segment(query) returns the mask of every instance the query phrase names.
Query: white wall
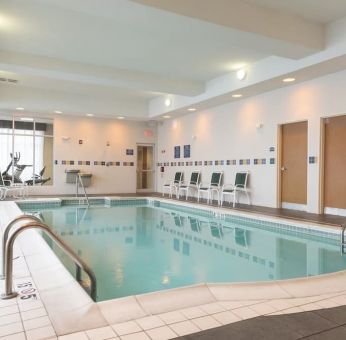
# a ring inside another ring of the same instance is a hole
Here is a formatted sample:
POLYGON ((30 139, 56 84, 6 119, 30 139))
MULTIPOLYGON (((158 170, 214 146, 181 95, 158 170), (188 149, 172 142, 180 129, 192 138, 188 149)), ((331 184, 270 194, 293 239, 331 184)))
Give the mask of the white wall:
MULTIPOLYGON (((158 129, 157 162, 188 161, 220 160, 237 159, 237 166, 206 166, 201 167, 191 166, 176 167, 167 166, 163 175, 158 172, 158 187, 161 191, 163 182, 173 178, 174 172, 179 169, 184 171, 185 177, 188 181, 192 169, 200 169, 202 173, 202 182, 210 182, 210 175, 213 170, 224 170, 224 183, 233 183, 236 171, 249 170, 253 204, 272 207, 276 207, 277 179, 277 128, 279 124, 304 120, 308 120, 308 156, 319 156, 320 146, 320 118, 346 113, 346 100, 345 96, 346 82, 346 71, 337 73, 247 99, 217 107, 205 111, 190 114, 164 122, 158 129), (186 144, 191 144, 191 158, 174 160, 174 146, 179 144, 182 148, 186 144), (267 165, 253 165, 253 158, 267 158, 267 165), (251 166, 239 165, 239 159, 251 159, 251 166), (270 157, 275 157, 276 165, 270 165, 269 161, 270 157), (263 123, 263 128, 255 129, 259 123, 263 123), (275 146, 275 152, 268 151, 271 146, 275 146)), ((307 210, 311 212, 318 212, 319 174, 319 164, 308 164, 308 195, 307 210)))
POLYGON ((136 143, 155 143, 156 135, 156 127, 150 127, 145 123, 103 119, 58 116, 54 120, 54 160, 58 160, 58 164, 54 166, 54 182, 52 186, 46 186, 30 188, 30 193, 35 195, 48 194, 70 194, 75 193, 75 185, 65 183, 65 169, 80 169, 82 172, 93 173, 92 186, 86 190, 91 194, 124 193, 136 193, 136 143), (114 162, 120 161, 122 166, 111 166, 93 165, 94 161, 114 162), (75 161, 75 165, 63 165, 61 160, 75 161), (144 130, 150 130, 154 133, 152 137, 145 137, 144 130), (126 156, 126 149, 134 149, 134 156, 126 156), (78 161, 90 161, 91 165, 78 165, 78 161), (134 162, 134 166, 123 166, 123 162, 134 162), (63 136, 71 138, 67 141, 62 140, 63 136), (79 145, 79 140, 83 140, 83 144, 79 145), (105 146, 109 140, 110 146, 105 146))

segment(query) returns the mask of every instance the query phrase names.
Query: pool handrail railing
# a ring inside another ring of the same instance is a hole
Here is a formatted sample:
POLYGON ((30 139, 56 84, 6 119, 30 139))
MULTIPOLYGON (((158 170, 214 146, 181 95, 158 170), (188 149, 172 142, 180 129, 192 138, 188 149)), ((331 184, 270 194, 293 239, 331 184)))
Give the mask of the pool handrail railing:
MULTIPOLYGON (((90 280, 90 295, 93 300, 96 301, 97 295, 97 291, 96 276, 92 270, 69 246, 65 244, 63 240, 51 230, 49 226, 41 222, 35 220, 27 223, 19 226, 9 237, 5 245, 5 268, 4 272, 5 286, 5 293, 1 295, 1 299, 10 299, 15 297, 19 294, 13 290, 13 250, 14 242, 19 234, 29 229, 38 229, 42 231, 50 237, 72 260, 76 264, 77 270, 77 274, 81 272, 81 269, 87 274, 90 280)), ((81 283, 80 274, 76 276, 78 283, 81 283)), ((18 217, 14 220, 18 221, 18 217)), ((12 222, 12 227, 14 224, 12 222)))

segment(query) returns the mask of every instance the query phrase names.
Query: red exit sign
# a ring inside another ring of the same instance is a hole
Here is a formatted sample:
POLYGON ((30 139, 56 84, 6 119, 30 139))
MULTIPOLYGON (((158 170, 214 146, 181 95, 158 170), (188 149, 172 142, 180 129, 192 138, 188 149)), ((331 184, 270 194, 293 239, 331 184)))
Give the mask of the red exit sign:
POLYGON ((147 137, 152 137, 153 135, 153 131, 151 130, 144 130, 144 136, 147 137))

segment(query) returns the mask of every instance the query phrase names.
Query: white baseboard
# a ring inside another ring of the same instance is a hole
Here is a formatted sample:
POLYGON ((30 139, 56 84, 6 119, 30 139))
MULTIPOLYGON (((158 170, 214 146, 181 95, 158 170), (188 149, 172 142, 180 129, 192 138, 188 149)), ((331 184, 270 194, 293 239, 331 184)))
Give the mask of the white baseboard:
POLYGON ((343 216, 346 216, 346 209, 335 208, 325 207, 324 209, 324 213, 327 214, 343 216))
POLYGON ((301 211, 307 211, 307 205, 302 204, 290 203, 286 202, 282 202, 282 208, 287 209, 289 209, 301 211))

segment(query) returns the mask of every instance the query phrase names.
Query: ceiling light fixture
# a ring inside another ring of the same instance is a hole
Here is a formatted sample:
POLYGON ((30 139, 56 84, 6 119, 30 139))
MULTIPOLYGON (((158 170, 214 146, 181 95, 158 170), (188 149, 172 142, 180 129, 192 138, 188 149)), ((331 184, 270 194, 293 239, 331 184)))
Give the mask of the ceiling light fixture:
POLYGON ((233 94, 232 97, 235 98, 241 98, 242 96, 242 94, 233 94))
POLYGON ((22 107, 17 107, 16 110, 23 111, 25 109, 22 107))
POLYGON ((31 122, 35 119, 28 117, 21 117, 20 120, 22 121, 26 121, 31 122))
POLYGON ((126 117, 120 116, 118 116, 117 119, 121 120, 125 118, 126 117))
POLYGON ((165 103, 164 101, 166 107, 167 107, 171 106, 172 102, 173 101, 169 98, 165 99, 165 103))
POLYGON ((171 117, 168 115, 164 115, 163 118, 168 119, 171 117))
POLYGON ((283 82, 287 83, 294 82, 296 79, 292 77, 288 77, 290 78, 286 78, 282 80, 283 82))
POLYGON ((239 69, 236 73, 237 79, 240 80, 244 80, 246 77, 247 73, 245 69, 239 69))
POLYGON ((11 18, 7 16, 3 15, 0 14, 0 28, 3 29, 9 29, 13 27, 14 26, 14 22, 12 18, 12 21, 11 18))
POLYGON ((198 110, 195 108, 187 108, 189 109, 187 110, 192 112, 198 110))
POLYGON ((235 71, 246 67, 246 63, 242 62, 240 62, 232 64, 231 69, 235 71))
POLYGON ((58 114, 62 114, 64 112, 57 110, 55 110, 54 113, 58 114))
POLYGON ((93 115, 95 114, 89 113, 87 114, 86 115, 86 116, 91 117, 95 116, 93 115))

